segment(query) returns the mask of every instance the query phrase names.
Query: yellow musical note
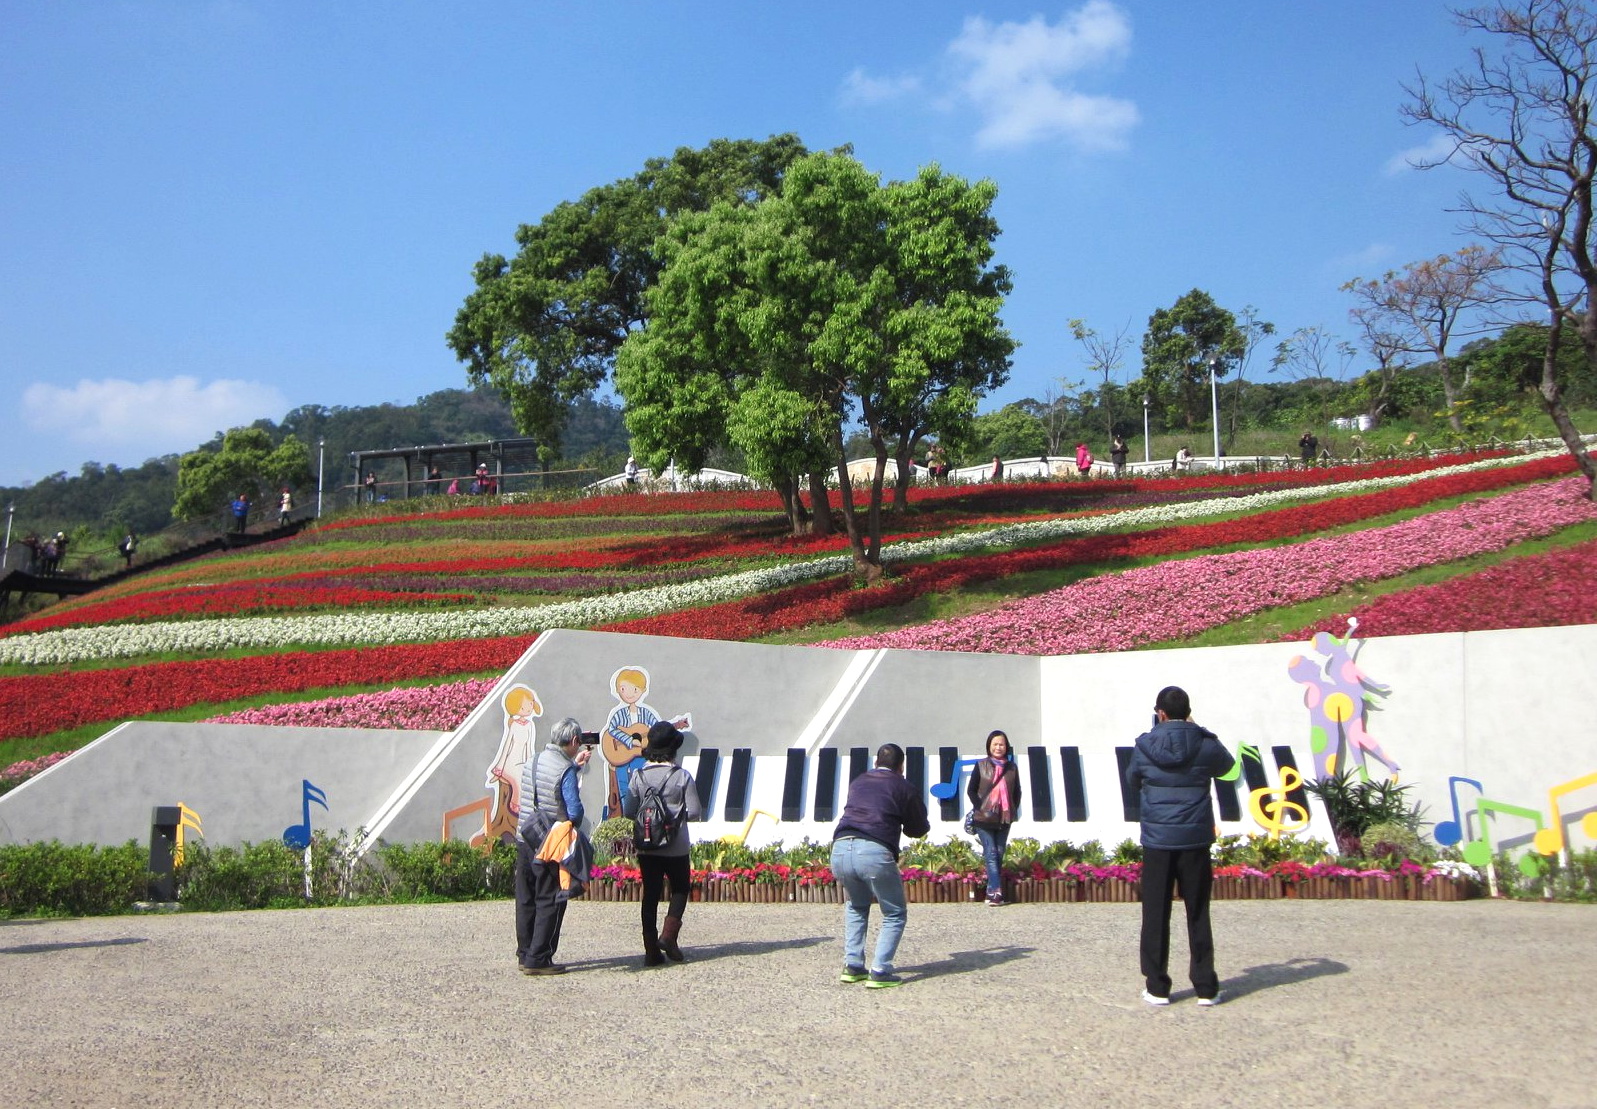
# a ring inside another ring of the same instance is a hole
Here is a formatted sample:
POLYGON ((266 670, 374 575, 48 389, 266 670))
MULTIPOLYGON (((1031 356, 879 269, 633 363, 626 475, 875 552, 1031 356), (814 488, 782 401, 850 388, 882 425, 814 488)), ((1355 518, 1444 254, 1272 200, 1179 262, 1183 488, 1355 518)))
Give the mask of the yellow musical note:
POLYGON ((1302 776, 1293 766, 1282 766, 1280 773, 1280 786, 1274 789, 1266 787, 1251 791, 1249 798, 1249 809, 1258 824, 1269 831, 1269 839, 1278 840, 1283 830, 1292 835, 1308 827, 1311 819, 1308 810, 1302 805, 1288 799, 1287 795, 1301 786, 1302 776), (1280 798, 1268 802, 1262 801, 1266 796, 1280 798))
POLYGON ((740 833, 727 835, 720 838, 719 842, 734 845, 741 845, 745 843, 756 818, 763 815, 773 820, 773 822, 780 823, 780 819, 775 815, 765 811, 756 809, 752 811, 746 819, 740 833))
POLYGON ((203 832, 198 814, 180 801, 178 805, 180 818, 175 835, 173 857, 173 866, 182 866, 184 856, 185 828, 192 828, 203 840, 203 832))
MULTIPOLYGON (((1597 772, 1551 787, 1549 794, 1550 826, 1536 832, 1534 838, 1534 848, 1538 853, 1549 856, 1559 854, 1568 845, 1563 828, 1563 819, 1558 806, 1558 798, 1587 787, 1597 785, 1597 772)), ((1597 839, 1597 812, 1585 814, 1581 822, 1582 831, 1589 837, 1597 839)))

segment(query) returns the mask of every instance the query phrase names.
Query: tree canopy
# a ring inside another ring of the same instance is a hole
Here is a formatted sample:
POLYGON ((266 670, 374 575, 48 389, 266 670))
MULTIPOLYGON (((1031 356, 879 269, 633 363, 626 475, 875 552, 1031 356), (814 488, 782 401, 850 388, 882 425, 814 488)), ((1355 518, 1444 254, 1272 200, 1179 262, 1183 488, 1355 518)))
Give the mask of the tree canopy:
POLYGON ((1172 307, 1154 311, 1142 341, 1143 369, 1141 382, 1135 384, 1158 405, 1179 418, 1187 430, 1192 430, 1207 386, 1212 358, 1214 377, 1223 378, 1248 349, 1248 338, 1239 327, 1233 313, 1219 306, 1207 292, 1195 288, 1179 298, 1172 307))
POLYGON ((475 384, 490 383, 507 396, 518 427, 556 451, 560 447, 569 401, 592 392, 607 380, 621 345, 650 318, 645 295, 663 266, 656 243, 683 213, 705 211, 715 204, 750 205, 776 192, 791 162, 807 153, 797 136, 785 133, 762 141, 717 139, 702 149, 681 148, 669 159, 651 159, 637 175, 589 190, 580 199, 558 205, 537 223, 520 226, 515 236, 519 249, 513 260, 490 252, 473 269, 474 284, 445 339, 475 384))
POLYGON ((297 437, 289 436, 274 447, 270 433, 258 427, 230 429, 224 436, 219 450, 197 450, 184 455, 179 462, 176 500, 172 514, 179 519, 192 520, 218 511, 240 493, 247 493, 252 500, 259 500, 261 490, 285 485, 293 487, 309 482, 311 475, 309 449, 297 437))
POLYGON ((968 183, 931 165, 908 181, 885 184, 847 154, 815 154, 792 163, 780 192, 754 205, 717 204, 706 214, 681 219, 667 238, 665 267, 648 299, 652 321, 621 348, 617 376, 635 443, 652 458, 696 459, 715 442, 731 437, 757 467, 832 466, 839 477, 844 518, 861 575, 879 575, 881 487, 890 455, 906 463, 919 438, 973 417, 977 397, 1006 381, 1013 342, 998 321, 1009 274, 990 263, 998 228, 989 211, 997 189, 989 182, 968 183), (857 421, 869 436, 877 460, 865 524, 858 521, 846 468, 846 426, 857 421))

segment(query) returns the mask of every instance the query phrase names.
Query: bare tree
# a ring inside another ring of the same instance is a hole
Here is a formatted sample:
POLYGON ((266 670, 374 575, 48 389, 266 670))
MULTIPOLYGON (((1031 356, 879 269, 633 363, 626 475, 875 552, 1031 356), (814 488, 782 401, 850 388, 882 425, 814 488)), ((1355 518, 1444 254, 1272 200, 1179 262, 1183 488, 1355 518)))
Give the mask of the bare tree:
POLYGON ((1252 355, 1264 339, 1276 333, 1275 325, 1260 318, 1258 309, 1252 305, 1246 305, 1238 314, 1238 323, 1244 339, 1243 350, 1235 365, 1236 377, 1226 441, 1228 450, 1234 444, 1238 428, 1245 374, 1250 363, 1252 355))
POLYGON ((1328 398, 1335 383, 1344 378, 1357 352, 1350 344, 1317 326, 1299 328, 1279 343, 1271 364, 1271 371, 1284 374, 1313 388, 1319 397, 1321 423, 1329 421, 1328 398))
POLYGON ((1436 361, 1447 407, 1448 422, 1455 432, 1463 430, 1457 407, 1463 386, 1453 379, 1448 349, 1464 318, 1494 300, 1498 294, 1493 278, 1503 267, 1500 252, 1471 244, 1452 254, 1409 264, 1400 271, 1389 271, 1379 280, 1354 279, 1341 286, 1360 302, 1358 308, 1394 340, 1404 342, 1404 352, 1430 354, 1436 361))
POLYGON ((1125 353, 1131 342, 1129 321, 1111 335, 1102 334, 1090 328, 1083 319, 1070 319, 1068 323, 1074 338, 1082 344, 1086 352, 1089 368, 1101 376, 1099 395, 1104 412, 1106 438, 1112 438, 1114 434, 1114 415, 1112 405, 1112 376, 1123 364, 1125 353))
POLYGON ((1398 372, 1407 368, 1407 363, 1403 356, 1412 349, 1412 341, 1390 327, 1385 315, 1368 306, 1359 306, 1350 310, 1349 315, 1360 331, 1364 348, 1376 362, 1376 372, 1379 376, 1378 384, 1371 393, 1366 412, 1373 424, 1380 422, 1390 406, 1398 372))
MULTIPOLYGON (((1438 127, 1454 146, 1449 156, 1420 164, 1426 168, 1452 161, 1485 177, 1494 190, 1487 200, 1464 193, 1460 208, 1471 230, 1498 246, 1510 267, 1523 281, 1522 299, 1540 304, 1552 321, 1571 324, 1590 365, 1597 366, 1597 247, 1594 237, 1593 181, 1597 176, 1597 136, 1592 127, 1593 84, 1597 81, 1597 19, 1582 0, 1504 0, 1454 13, 1462 28, 1489 36, 1493 49, 1474 48, 1472 64, 1435 84, 1420 76, 1403 111, 1408 120, 1438 127)), ((1558 355, 1565 328, 1550 325, 1537 394, 1591 487, 1597 484, 1597 469, 1564 405, 1558 374, 1558 355)))

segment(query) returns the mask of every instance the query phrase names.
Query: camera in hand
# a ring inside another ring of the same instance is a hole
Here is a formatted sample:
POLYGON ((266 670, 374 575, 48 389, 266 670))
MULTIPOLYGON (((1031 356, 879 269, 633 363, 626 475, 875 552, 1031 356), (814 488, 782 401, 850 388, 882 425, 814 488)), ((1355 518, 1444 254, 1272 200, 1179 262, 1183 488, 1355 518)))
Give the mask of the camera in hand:
POLYGON ((580 733, 581 743, 586 746, 597 746, 600 742, 600 733, 596 731, 585 731, 580 733))

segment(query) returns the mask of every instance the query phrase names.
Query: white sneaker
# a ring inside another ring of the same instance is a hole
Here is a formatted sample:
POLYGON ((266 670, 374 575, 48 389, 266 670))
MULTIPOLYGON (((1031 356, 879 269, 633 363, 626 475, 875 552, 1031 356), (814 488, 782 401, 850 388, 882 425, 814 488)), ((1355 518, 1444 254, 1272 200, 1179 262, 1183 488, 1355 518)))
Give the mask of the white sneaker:
POLYGON ((1160 997, 1152 994, 1144 988, 1141 996, 1143 1001, 1148 1004, 1154 1006, 1168 1006, 1170 1002, 1168 997, 1160 997))
POLYGON ((1211 998, 1197 998, 1197 1004, 1201 1007, 1212 1007, 1221 1003, 1221 996, 1219 992, 1211 998))

